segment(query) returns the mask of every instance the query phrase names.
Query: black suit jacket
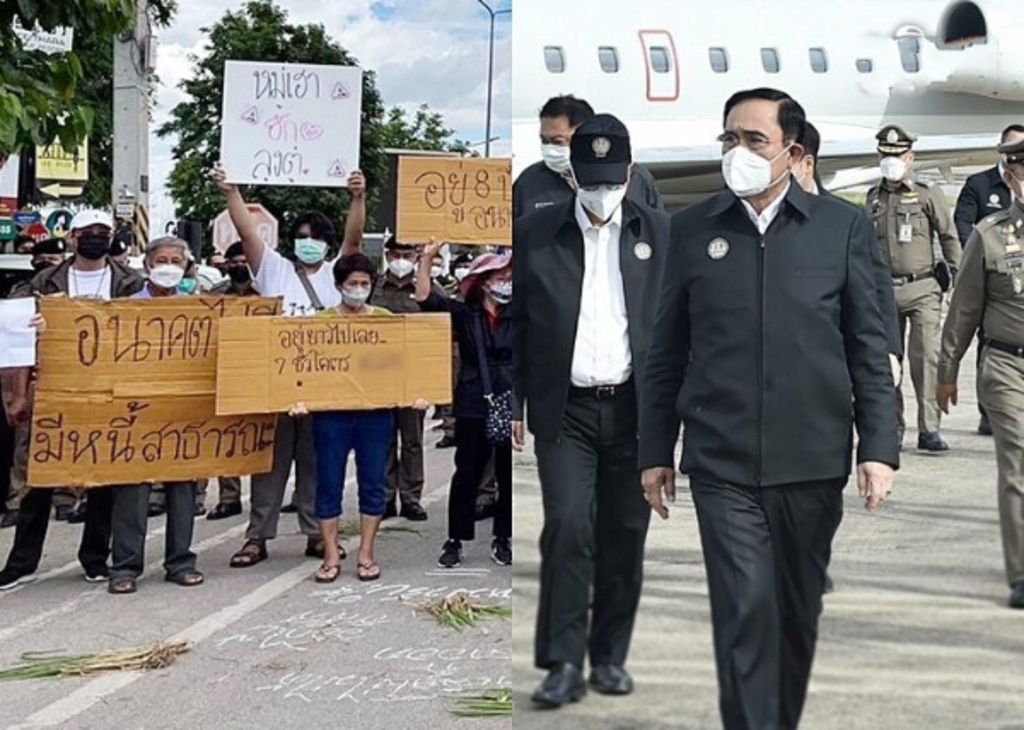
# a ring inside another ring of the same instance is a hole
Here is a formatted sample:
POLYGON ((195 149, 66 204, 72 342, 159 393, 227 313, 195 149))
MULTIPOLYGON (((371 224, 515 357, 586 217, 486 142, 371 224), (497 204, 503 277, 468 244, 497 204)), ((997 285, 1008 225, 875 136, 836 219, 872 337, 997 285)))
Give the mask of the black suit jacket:
POLYGON ((972 175, 967 178, 958 198, 954 214, 954 220, 962 246, 966 246, 967 241, 975 225, 989 215, 1009 208, 1012 201, 1011 192, 1002 180, 997 167, 986 170, 972 175))
MULTIPOLYGON (((573 199, 528 215, 514 221, 513 380, 515 419, 522 420, 525 404, 528 411, 528 427, 537 439, 551 441, 559 439, 570 385, 571 367, 579 315, 584 271, 584 238, 575 217, 575 203, 573 199)), ((656 278, 660 276, 669 232, 669 216, 628 200, 623 203, 622 233, 620 240, 620 267, 624 286, 634 378, 639 386, 643 381, 657 294, 656 278)))
POLYGON ((859 461, 878 461, 898 467, 895 393, 888 361, 888 348, 873 275, 870 248, 874 243, 869 222, 861 212, 835 198, 809 195, 793 182, 774 221, 762 238, 735 195, 726 190, 673 216, 671 235, 643 388, 640 443, 640 468, 671 466, 680 417, 685 425, 682 471, 710 479, 748 487, 769 486, 843 477, 849 474, 854 421, 859 435, 859 461))

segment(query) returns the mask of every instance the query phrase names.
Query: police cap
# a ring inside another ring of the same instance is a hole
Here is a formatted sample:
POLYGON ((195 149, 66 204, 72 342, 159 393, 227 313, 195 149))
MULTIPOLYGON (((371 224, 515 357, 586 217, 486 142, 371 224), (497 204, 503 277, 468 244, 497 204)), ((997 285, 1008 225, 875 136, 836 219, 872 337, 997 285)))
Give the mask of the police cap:
POLYGON ((916 140, 916 137, 897 124, 890 124, 883 127, 876 136, 878 143, 878 152, 884 155, 900 155, 910 150, 913 144, 916 140))
POLYGON ((623 123, 613 115, 605 114, 598 114, 582 124, 574 133, 571 142, 571 164, 577 183, 582 187, 601 185, 622 185, 627 181, 629 168, 632 159, 629 132, 623 123))
POLYGON ((36 243, 33 247, 31 254, 33 256, 41 255, 64 254, 66 251, 66 244, 62 239, 56 238, 49 238, 36 243))

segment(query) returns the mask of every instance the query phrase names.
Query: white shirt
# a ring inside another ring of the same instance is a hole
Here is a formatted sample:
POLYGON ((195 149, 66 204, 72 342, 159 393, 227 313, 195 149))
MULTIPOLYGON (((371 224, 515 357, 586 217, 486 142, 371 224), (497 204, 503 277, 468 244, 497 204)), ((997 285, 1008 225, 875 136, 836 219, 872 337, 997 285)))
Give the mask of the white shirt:
POLYGON ((105 265, 103 269, 94 271, 80 271, 73 265, 68 268, 68 293, 69 297, 89 298, 107 300, 112 299, 112 287, 111 270, 109 265, 105 265))
MULTIPOLYGON (((263 258, 258 271, 254 278, 255 286, 262 296, 271 297, 283 296, 282 316, 311 316, 316 314, 316 310, 295 269, 295 265, 275 250, 265 247, 263 258)), ((333 261, 324 261, 316 272, 308 277, 313 289, 319 297, 321 305, 325 308, 335 307, 341 302, 341 296, 335 285, 333 274, 333 261)))
POLYGON ((597 227, 592 224, 578 199, 575 204, 577 221, 584 238, 584 270, 578 324, 571 369, 571 383, 578 387, 592 387, 606 385, 616 385, 626 382, 632 374, 632 362, 623 279, 620 266, 620 242, 622 222, 621 206, 604 226, 597 227))
POLYGON ((755 210, 751 204, 745 199, 740 199, 749 217, 756 227, 761 235, 763 236, 777 215, 788 191, 791 183, 787 183, 785 187, 777 197, 759 214, 755 210))

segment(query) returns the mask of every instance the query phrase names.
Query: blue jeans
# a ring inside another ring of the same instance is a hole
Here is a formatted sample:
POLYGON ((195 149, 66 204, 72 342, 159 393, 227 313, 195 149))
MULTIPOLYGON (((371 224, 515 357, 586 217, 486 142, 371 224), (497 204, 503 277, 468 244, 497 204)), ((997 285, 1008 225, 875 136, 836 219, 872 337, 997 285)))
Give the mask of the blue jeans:
POLYGON ((342 514, 342 503, 347 463, 350 452, 355 451, 360 514, 377 518, 385 513, 386 477, 387 456, 394 428, 392 410, 368 410, 363 411, 340 411, 313 413, 313 422, 317 469, 317 482, 315 516, 321 520, 335 519, 342 514))

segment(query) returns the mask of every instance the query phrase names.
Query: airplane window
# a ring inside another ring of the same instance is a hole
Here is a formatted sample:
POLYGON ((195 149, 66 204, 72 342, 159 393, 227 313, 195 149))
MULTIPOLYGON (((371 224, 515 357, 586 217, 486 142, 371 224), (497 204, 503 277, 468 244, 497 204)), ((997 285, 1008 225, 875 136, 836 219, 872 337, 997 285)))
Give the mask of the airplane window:
POLYGON ((809 51, 810 61, 813 72, 818 73, 826 73, 828 69, 827 57, 824 48, 811 48, 809 51))
POLYGON ((856 67, 859 73, 871 73, 873 70, 873 63, 871 59, 857 59, 856 63, 856 67))
POLYGON ((780 70, 780 62, 779 55, 776 49, 772 48, 761 48, 761 57, 763 68, 768 73, 778 73, 780 70))
POLYGON ((617 73, 619 70, 619 60, 616 47, 599 47, 598 52, 600 64, 603 71, 607 73, 617 73))
POLYGON ((920 70, 920 43, 918 37, 903 37, 898 39, 898 45, 903 69, 908 73, 918 73, 920 70))
POLYGON ((649 49, 651 66, 654 72, 659 73, 668 73, 671 69, 671 63, 669 53, 667 48, 662 46, 653 46, 649 49))
POLYGON ((727 53, 724 48, 718 47, 709 48, 709 57, 712 69, 715 73, 726 73, 729 69, 727 53))
POLYGON ((564 73, 565 69, 565 58, 564 51, 561 47, 553 46, 546 46, 544 50, 545 63, 548 71, 552 73, 564 73))

